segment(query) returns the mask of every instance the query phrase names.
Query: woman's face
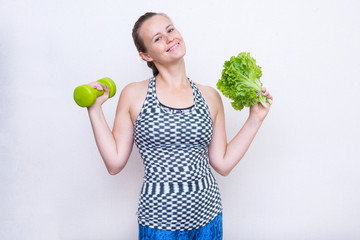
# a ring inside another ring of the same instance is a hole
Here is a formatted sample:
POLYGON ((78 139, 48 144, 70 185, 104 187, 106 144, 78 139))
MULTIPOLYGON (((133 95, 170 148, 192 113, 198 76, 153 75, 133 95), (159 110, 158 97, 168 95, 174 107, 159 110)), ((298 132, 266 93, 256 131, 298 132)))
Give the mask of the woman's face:
POLYGON ((184 41, 180 33, 174 26, 170 20, 166 17, 162 15, 155 15, 143 23, 141 27, 139 32, 140 36, 144 42, 147 52, 145 53, 140 52, 140 56, 146 61, 153 61, 154 63, 163 64, 170 63, 180 59, 185 55, 186 49, 184 41))

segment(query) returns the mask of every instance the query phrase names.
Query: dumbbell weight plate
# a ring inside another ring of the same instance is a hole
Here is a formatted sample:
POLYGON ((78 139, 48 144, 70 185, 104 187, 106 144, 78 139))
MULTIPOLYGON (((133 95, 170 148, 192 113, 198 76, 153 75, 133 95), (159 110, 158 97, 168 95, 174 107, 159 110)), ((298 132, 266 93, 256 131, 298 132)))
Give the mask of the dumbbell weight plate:
POLYGON ((75 88, 73 96, 76 103, 81 107, 86 107, 90 106, 95 103, 97 96, 94 90, 91 86, 86 84, 87 85, 82 85, 75 88))
POLYGON ((103 78, 97 81, 103 84, 101 85, 106 85, 109 90, 109 98, 113 97, 116 93, 116 86, 113 80, 107 77, 103 78))

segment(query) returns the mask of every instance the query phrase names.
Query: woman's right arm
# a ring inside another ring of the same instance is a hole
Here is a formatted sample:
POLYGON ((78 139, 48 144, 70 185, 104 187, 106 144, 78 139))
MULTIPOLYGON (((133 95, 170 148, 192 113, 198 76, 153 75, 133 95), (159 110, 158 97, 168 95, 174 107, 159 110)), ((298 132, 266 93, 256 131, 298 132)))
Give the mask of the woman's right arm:
MULTIPOLYGON (((133 145, 133 124, 130 115, 130 106, 131 100, 127 88, 124 88, 120 96, 115 117, 113 130, 111 130, 106 120, 102 110, 102 104, 108 99, 109 91, 104 85, 105 93, 97 99, 97 101, 92 106, 88 107, 88 112, 95 138, 96 143, 108 171, 112 175, 119 173, 125 166, 131 153, 133 145)), ((102 89, 99 83, 92 83, 93 88, 102 89)))

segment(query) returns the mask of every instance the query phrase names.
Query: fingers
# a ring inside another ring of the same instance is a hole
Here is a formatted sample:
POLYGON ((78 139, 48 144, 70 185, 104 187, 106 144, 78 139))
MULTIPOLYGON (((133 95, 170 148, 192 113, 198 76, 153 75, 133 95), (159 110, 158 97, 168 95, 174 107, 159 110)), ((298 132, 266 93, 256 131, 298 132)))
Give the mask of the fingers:
POLYGON ((97 89, 99 91, 103 90, 102 84, 101 83, 96 81, 97 82, 92 82, 88 84, 95 89, 97 89))
POLYGON ((99 91, 100 91, 104 90, 104 94, 102 95, 107 96, 108 96, 110 91, 108 87, 107 88, 106 84, 103 85, 102 83, 95 81, 97 82, 93 82, 89 84, 90 86, 99 91))
MULTIPOLYGON (((273 100, 273 96, 271 95, 269 91, 267 91, 267 90, 264 86, 261 91, 262 91, 263 96, 265 96, 270 99, 273 100)), ((256 93, 257 96, 261 95, 260 94, 260 91, 256 93)), ((262 82, 261 85, 263 85, 262 82)))
POLYGON ((271 95, 269 91, 268 92, 266 88, 262 88, 263 95, 266 96, 266 97, 271 99, 272 100, 273 100, 273 96, 271 95))
POLYGON ((104 95, 109 95, 110 90, 109 89, 105 83, 104 85, 104 91, 105 91, 104 95))

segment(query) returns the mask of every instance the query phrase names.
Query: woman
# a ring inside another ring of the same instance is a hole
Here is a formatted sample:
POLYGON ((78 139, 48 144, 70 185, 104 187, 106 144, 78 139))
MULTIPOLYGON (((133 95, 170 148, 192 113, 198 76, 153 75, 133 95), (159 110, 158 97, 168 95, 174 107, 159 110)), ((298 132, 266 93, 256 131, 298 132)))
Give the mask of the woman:
MULTIPOLYGON (((224 111, 220 95, 211 87, 195 84, 186 76, 184 57, 186 50, 184 40, 169 18, 165 14, 147 13, 138 19, 133 28, 133 39, 141 57, 153 71, 154 77, 144 81, 131 83, 122 90, 119 100, 114 123, 113 130, 109 128, 100 106, 108 99, 108 88, 104 86, 105 94, 97 99, 96 103, 87 108, 99 151, 110 174, 117 174, 123 169, 127 162, 135 140, 144 164, 145 174, 138 207, 139 239, 222 239, 222 208, 219 189, 210 167, 223 176, 227 176, 245 154, 269 110, 258 103, 251 107, 249 117, 237 135, 228 144, 226 139, 224 111)), ((100 83, 94 82, 90 84, 99 90, 103 89, 100 83)), ((261 93, 272 99, 268 91, 264 88, 261 93)))

